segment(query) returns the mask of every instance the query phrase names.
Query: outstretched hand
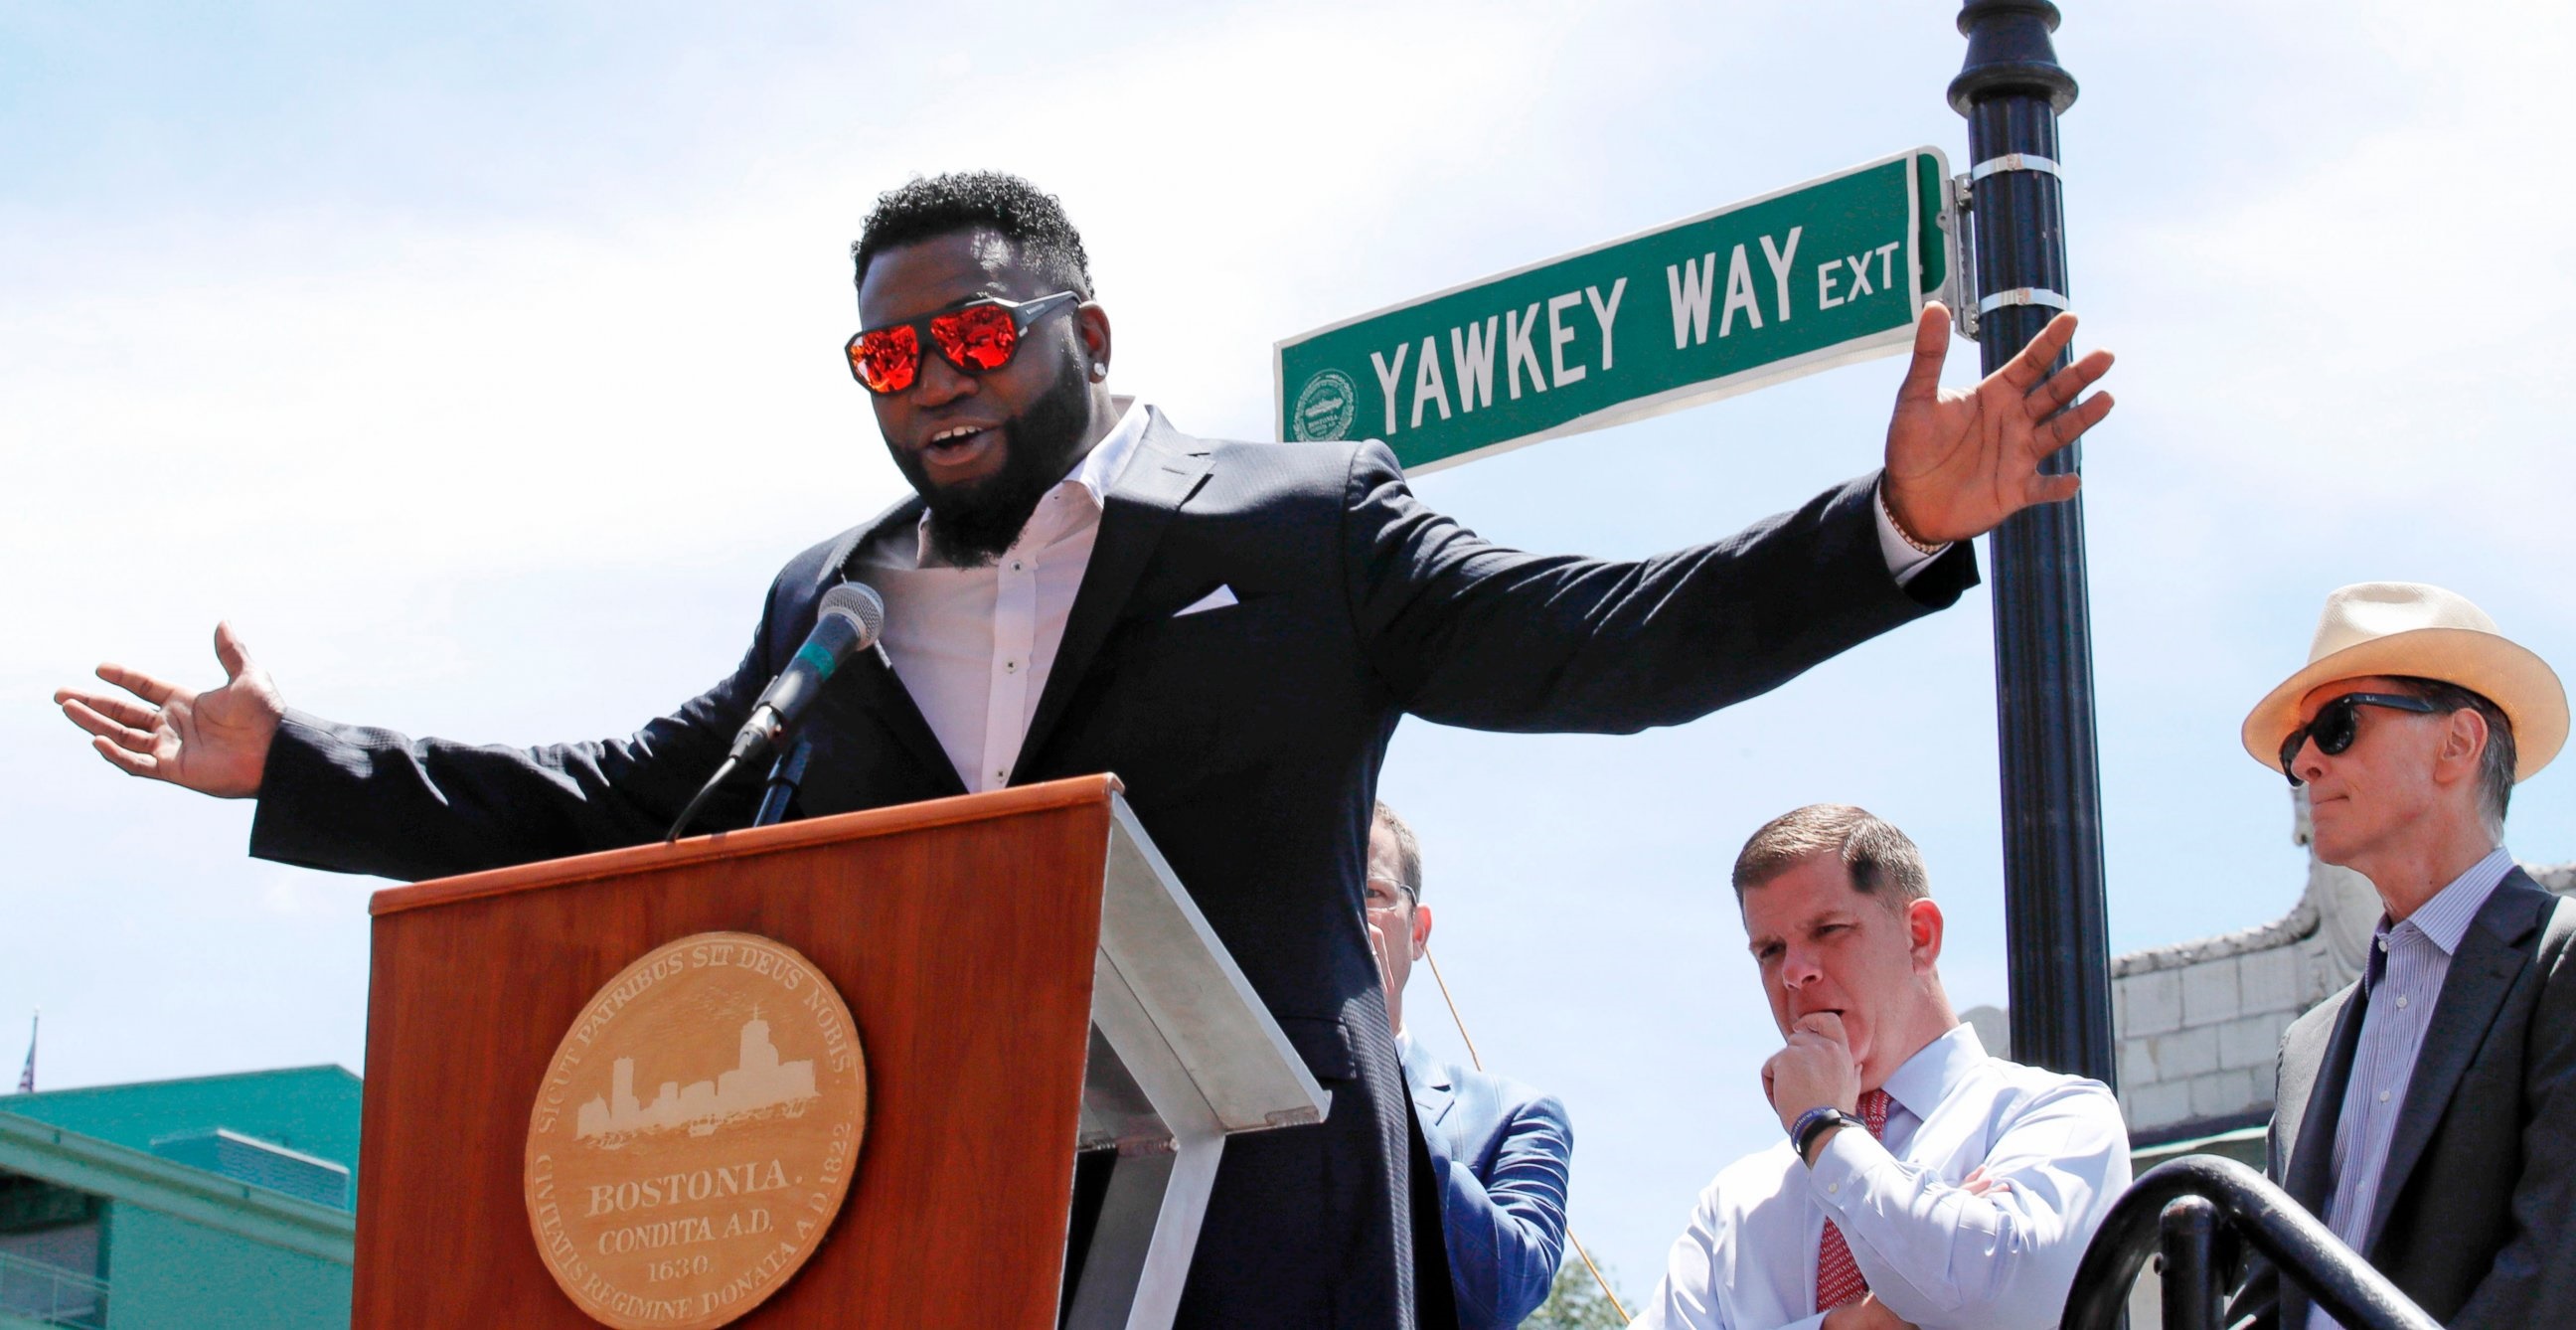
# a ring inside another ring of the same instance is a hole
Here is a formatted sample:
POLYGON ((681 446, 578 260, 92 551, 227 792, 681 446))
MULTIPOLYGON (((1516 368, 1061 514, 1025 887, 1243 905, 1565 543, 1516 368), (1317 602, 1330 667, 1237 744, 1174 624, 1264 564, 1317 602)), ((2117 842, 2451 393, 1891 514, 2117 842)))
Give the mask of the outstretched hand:
POLYGON ((1886 445, 1885 495, 1893 516, 1902 530, 1927 544, 1968 539, 1985 533, 2025 506, 2068 499, 2079 489, 2078 476, 2040 473, 2042 460, 2070 444, 2110 412, 2114 403, 2107 392, 2077 400, 2114 363, 2110 352, 2096 349, 2054 374, 2049 369, 2072 340, 2078 320, 2061 312, 2011 361, 1968 391, 1942 390, 1938 381, 1949 342, 1949 313, 1937 303, 1928 304, 1918 322, 1912 363, 1899 391, 1886 445))
POLYGON ((162 780, 217 797, 238 798, 257 796, 269 748, 285 712, 282 698, 266 671, 257 666, 228 624, 217 625, 214 648, 228 679, 221 687, 197 693, 113 662, 97 667, 98 678, 130 695, 76 688, 62 688, 52 696, 70 720, 93 736, 92 744, 105 760, 132 775, 162 780))

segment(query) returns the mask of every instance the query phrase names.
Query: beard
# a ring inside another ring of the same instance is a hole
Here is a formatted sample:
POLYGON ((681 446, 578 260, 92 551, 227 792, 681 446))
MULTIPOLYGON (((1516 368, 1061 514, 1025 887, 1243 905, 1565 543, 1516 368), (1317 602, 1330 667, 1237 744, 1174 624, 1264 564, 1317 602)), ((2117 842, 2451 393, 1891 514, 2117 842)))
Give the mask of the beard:
POLYGON ((898 467, 927 503, 930 552, 951 567, 969 568, 990 565, 1012 546, 1040 501, 1070 470, 1087 425, 1088 381, 1078 357, 1067 356, 1056 382, 1023 412, 1001 426, 1006 439, 1002 469, 981 480, 945 487, 931 487, 919 462, 903 453, 897 456, 898 467))

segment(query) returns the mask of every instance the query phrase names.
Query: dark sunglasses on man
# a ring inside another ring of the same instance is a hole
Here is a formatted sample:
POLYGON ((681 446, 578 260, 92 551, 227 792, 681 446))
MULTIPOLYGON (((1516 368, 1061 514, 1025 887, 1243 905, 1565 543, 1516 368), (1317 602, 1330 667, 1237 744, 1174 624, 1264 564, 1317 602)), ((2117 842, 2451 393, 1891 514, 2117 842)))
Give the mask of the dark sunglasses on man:
POLYGON ((860 331, 844 346, 851 371, 860 384, 876 395, 891 395, 908 389, 916 380, 925 339, 955 369, 973 375, 1000 369, 1012 362, 1025 331, 1038 319, 1058 309, 1079 304, 1079 294, 1067 290, 1021 303, 986 297, 934 315, 860 331))
POLYGON ((2341 695, 2322 706, 2314 718, 2285 737, 2279 752, 2279 765, 2293 787, 2304 784, 2292 767, 2303 746, 2312 739, 2322 755, 2333 756, 2345 752, 2357 738, 2359 707, 2367 705, 2424 714, 2436 713, 2440 708, 2425 699, 2403 695, 2359 692, 2341 695))

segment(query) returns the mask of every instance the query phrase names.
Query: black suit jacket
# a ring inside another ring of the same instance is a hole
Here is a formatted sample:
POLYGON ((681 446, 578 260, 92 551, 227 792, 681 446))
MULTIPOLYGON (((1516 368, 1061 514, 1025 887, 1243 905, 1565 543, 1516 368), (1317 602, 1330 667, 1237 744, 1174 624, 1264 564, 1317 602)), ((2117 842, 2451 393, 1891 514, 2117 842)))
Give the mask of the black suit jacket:
MULTIPOLYGON (((2517 868, 2508 874, 2476 916, 2451 960, 2402 1103, 2362 1254, 2431 1315, 2450 1327, 2535 1327, 2576 1322, 2576 968, 2568 954, 2576 932, 2576 903, 2553 897, 2517 868)), ((2321 1219, 2333 1189, 2333 1145, 2366 1009, 2350 986, 2302 1016, 2284 1036, 2268 1162, 2275 1181, 2321 1219)), ((2310 1304, 2302 1289, 2279 1281, 2279 1325, 2304 1330, 2310 1304)), ((2270 1285, 2276 1273, 2262 1270, 2257 1285, 2270 1285)), ((2256 1303, 2275 1292, 2258 1286, 2256 1303)))
MULTIPOLYGON (((1136 814, 1334 1102, 1328 1122, 1229 1142, 1181 1312, 1188 1326, 1408 1326, 1412 1273, 1405 1090, 1363 924, 1363 862, 1379 766, 1400 715, 1493 730, 1625 732, 1688 720, 1771 688, 1851 645, 1953 600, 1977 575, 1963 545, 1899 588, 1886 570, 1872 514, 1875 477, 1861 479, 1719 543, 1631 563, 1532 555, 1496 547, 1417 502, 1382 444, 1218 444, 1183 436, 1156 414, 1113 492, 1013 782, 1115 771, 1136 814), (1173 617, 1222 584, 1237 605, 1173 617)), ((817 601, 876 531, 917 519, 916 499, 795 558, 774 581, 753 646, 734 675, 626 740, 525 749, 468 746, 290 717, 271 753, 252 839, 255 855, 314 866, 416 879, 656 839, 723 752, 756 695, 810 631, 817 601)), ((817 815, 962 793, 959 777, 892 671, 870 658, 837 674, 806 721, 814 746, 797 811, 817 815)), ((701 826, 747 824, 755 795, 748 779, 701 826)))

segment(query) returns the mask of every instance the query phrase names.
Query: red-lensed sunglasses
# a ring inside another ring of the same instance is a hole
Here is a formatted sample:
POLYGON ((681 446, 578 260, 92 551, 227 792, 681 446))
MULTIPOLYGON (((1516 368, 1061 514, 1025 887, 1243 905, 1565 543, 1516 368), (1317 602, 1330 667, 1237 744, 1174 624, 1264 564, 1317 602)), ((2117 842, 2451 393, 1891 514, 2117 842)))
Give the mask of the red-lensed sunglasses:
POLYGON ((1003 368, 1014 358, 1024 332, 1038 319, 1058 308, 1075 306, 1082 297, 1067 290, 1021 303, 987 297, 939 314, 859 332, 847 341, 845 350, 853 377, 875 395, 891 395, 908 389, 917 378, 924 336, 948 363, 963 373, 978 374, 1003 368))

